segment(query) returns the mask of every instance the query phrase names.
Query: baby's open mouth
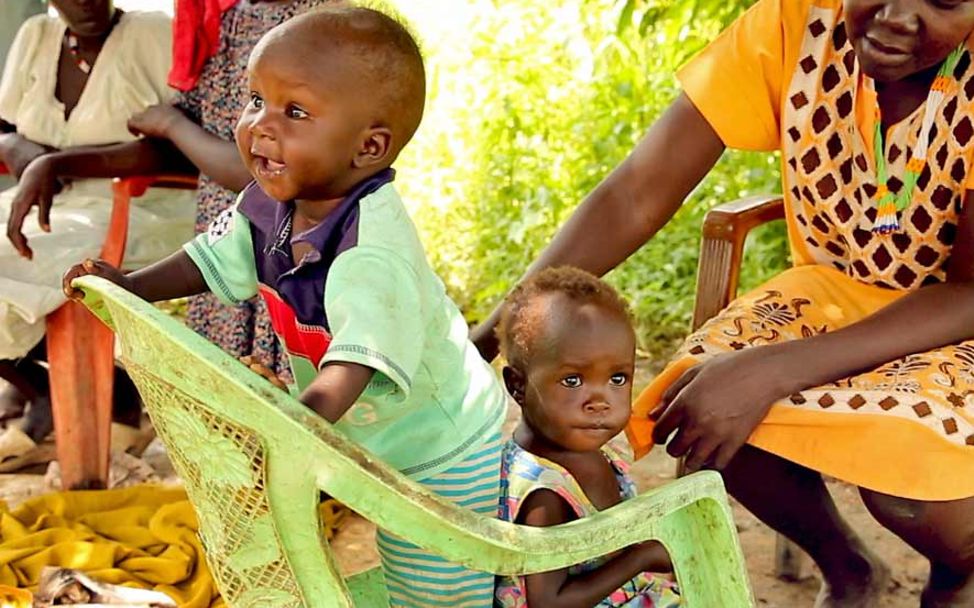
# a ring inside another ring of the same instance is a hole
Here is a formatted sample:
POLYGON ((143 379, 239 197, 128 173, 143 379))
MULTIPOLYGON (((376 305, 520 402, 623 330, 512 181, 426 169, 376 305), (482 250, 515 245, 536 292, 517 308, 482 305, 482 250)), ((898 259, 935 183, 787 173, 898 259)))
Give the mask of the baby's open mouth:
POLYGON ((276 177, 281 175, 286 169, 286 164, 282 162, 274 160, 251 150, 251 153, 254 159, 255 168, 257 173, 264 177, 276 177))

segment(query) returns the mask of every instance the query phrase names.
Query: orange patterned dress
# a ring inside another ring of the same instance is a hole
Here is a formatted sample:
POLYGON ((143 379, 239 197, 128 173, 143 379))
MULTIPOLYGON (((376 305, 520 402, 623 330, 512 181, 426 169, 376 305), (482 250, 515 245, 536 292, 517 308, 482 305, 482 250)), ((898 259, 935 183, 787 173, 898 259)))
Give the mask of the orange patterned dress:
MULTIPOLYGON (((974 146, 974 70, 971 39, 953 71, 951 85, 937 111, 925 165, 909 207, 900 213, 900 230, 888 235, 874 234, 876 178, 873 140, 876 100, 873 83, 861 71, 844 27, 841 0, 761 0, 680 72, 679 77, 686 93, 730 148, 781 151, 788 236, 795 266, 739 299, 686 340, 677 357, 637 400, 628 434, 638 454, 651 448, 651 423, 645 418, 668 385, 686 368, 725 352, 807 337, 855 323, 913 289, 944 280, 964 196, 974 183, 971 168, 974 146)), ((974 496, 974 340, 896 360, 860 375, 810 389, 777 402, 749 440, 752 445, 850 483, 887 494, 922 500, 950 500, 974 496)), ((899 191, 909 154, 920 133, 924 109, 922 104, 911 116, 888 128, 885 139, 890 191, 899 191)), ((942 314, 951 314, 949 301, 942 314)))

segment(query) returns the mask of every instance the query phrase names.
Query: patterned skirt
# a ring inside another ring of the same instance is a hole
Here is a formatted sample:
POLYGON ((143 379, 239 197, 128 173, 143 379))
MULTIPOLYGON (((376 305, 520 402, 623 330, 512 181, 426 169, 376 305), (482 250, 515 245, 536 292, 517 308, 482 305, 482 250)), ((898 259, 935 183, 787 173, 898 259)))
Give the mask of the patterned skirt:
MULTIPOLYGON (((186 323, 195 331, 235 357, 250 356, 285 379, 291 379, 289 364, 272 326, 265 304, 259 297, 233 306, 225 305, 209 292, 189 299, 186 323)), ((234 204, 236 194, 220 186, 210 178, 203 175, 197 193, 198 200, 196 224, 195 229, 197 234, 206 232, 210 223, 216 219, 223 211, 234 204)))
MULTIPOLYGON (((910 355, 861 374, 801 392, 776 402, 749 439, 750 444, 786 459, 857 486, 895 496, 919 500, 955 500, 974 496, 974 340, 926 352, 910 355)), ((906 292, 866 285, 826 266, 811 265, 792 268, 740 298, 688 338, 673 361, 637 399, 627 433, 638 456, 652 448, 652 423, 646 418, 666 389, 688 368, 722 353, 756 346, 801 339, 849 325, 892 303, 906 292)))

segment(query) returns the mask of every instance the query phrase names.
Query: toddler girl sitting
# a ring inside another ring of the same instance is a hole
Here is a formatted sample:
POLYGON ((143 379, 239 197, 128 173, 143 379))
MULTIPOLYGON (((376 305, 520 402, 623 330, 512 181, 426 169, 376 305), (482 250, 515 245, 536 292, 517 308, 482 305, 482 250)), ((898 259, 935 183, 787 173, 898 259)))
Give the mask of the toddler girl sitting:
MULTIPOLYGON (((636 341, 626 304, 610 286, 589 273, 568 266, 543 271, 522 283, 509 296, 498 332, 507 365, 502 372, 508 391, 522 408, 522 419, 503 451, 499 518, 530 526, 551 526, 591 515, 636 495, 626 465, 607 444, 629 421, 636 341)), ((510 608, 672 607, 682 604, 671 576, 653 573, 671 571, 670 561, 660 543, 644 542, 612 555, 561 570, 519 577, 499 577, 495 593, 495 606, 510 608)))

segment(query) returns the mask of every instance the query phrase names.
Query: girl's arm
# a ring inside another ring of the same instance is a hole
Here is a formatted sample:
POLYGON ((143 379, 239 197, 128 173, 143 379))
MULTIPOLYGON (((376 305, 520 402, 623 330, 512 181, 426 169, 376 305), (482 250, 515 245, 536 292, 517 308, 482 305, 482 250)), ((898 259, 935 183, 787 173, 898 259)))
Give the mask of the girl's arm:
POLYGON ((84 296, 81 291, 71 286, 71 281, 81 276, 90 275, 100 276, 120 286, 147 301, 152 302, 186 297, 207 291, 205 280, 197 267, 185 251, 180 250, 164 259, 142 269, 126 274, 103 260, 87 260, 70 268, 65 274, 62 281, 63 290, 69 298, 79 300, 84 296))
POLYGON ((968 190, 959 220, 958 233, 952 250, 946 283, 926 286, 904 296, 865 319, 835 331, 804 339, 750 349, 721 356, 688 371, 668 390, 653 415, 658 420, 653 433, 654 441, 661 443, 674 431, 679 430, 667 450, 675 456, 688 455, 687 466, 696 469, 711 461, 718 468, 725 466, 765 415, 773 402, 805 389, 835 381, 915 353, 920 353, 974 338, 974 192, 968 190))
MULTIPOLYGON (((569 576, 567 568, 559 570, 525 576, 528 605, 549 608, 590 608, 594 606, 641 572, 654 570, 659 546, 654 543, 642 543, 625 549, 597 569, 577 576, 569 576)), ((517 523, 540 527, 546 527, 568 522, 577 519, 569 505, 553 491, 543 489, 534 491, 525 498, 518 515, 517 523)))
POLYGON ((375 372, 372 368, 354 363, 342 362, 327 363, 300 396, 299 400, 331 423, 336 423, 356 401, 365 389, 375 372))
MULTIPOLYGON (((712 168, 725 148, 718 135, 685 94, 681 94, 669 108, 652 126, 647 134, 630 154, 582 203, 556 235, 552 242, 530 266, 524 276, 529 276, 549 266, 572 265, 600 276, 615 267, 650 239, 676 213, 685 198, 712 168)), ((472 337, 482 355, 489 360, 497 355, 497 344, 494 331, 500 312, 499 306, 474 332, 472 337)))

